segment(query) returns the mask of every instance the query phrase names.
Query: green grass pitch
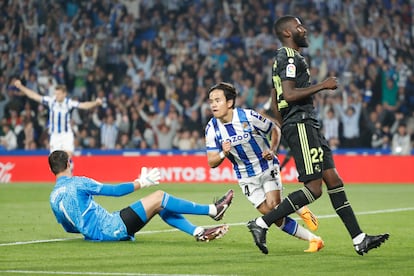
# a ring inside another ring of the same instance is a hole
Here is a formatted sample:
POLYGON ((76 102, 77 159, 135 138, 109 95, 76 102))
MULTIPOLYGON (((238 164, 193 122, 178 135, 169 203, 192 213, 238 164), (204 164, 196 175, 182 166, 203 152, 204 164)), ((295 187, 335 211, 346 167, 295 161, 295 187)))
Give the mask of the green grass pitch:
MULTIPOLYGON (((49 206, 48 199, 53 184, 35 184, 31 185, 23 184, 0 184, 0 275, 205 275, 387 275, 414 275, 414 232, 414 185, 375 184, 365 185, 346 185, 347 194, 363 230, 371 234, 390 232, 390 239, 378 249, 374 249, 364 256, 357 255, 353 249, 351 240, 340 220, 335 214, 330 204, 326 191, 320 199, 310 205, 311 210, 319 216, 320 226, 316 233, 325 240, 325 248, 317 253, 304 253, 308 243, 289 236, 273 227, 268 233, 267 242, 270 251, 268 255, 263 255, 254 244, 251 235, 245 225, 247 221, 259 215, 246 199, 237 185, 197 184, 165 184, 143 190, 121 198, 96 197, 97 201, 111 211, 118 210, 128 205, 137 199, 157 189, 162 189, 174 195, 201 203, 211 203, 214 197, 219 196, 231 188, 235 190, 235 197, 233 203, 221 222, 217 222, 205 216, 187 216, 194 224, 206 226, 227 223, 230 227, 229 233, 221 239, 206 243, 196 242, 193 237, 173 229, 156 217, 138 234, 134 242, 88 242, 83 240, 80 235, 68 234, 56 223, 49 206)), ((285 184, 284 195, 302 186, 294 184, 285 184)))

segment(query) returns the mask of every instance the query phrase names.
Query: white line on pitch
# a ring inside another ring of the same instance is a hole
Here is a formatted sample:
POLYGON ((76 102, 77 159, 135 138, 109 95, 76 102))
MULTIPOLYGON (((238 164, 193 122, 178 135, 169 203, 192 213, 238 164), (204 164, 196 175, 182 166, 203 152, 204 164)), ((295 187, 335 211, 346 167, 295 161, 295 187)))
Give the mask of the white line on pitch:
MULTIPOLYGON (((144 273, 146 274, 140 273, 115 273, 106 272, 108 273, 102 272, 74 272, 66 271, 68 272, 62 271, 39 271, 19 270, 0 270, 0 273, 6 273, 27 274, 33 275, 35 274, 39 274, 46 275, 44 274, 53 275, 96 275, 117 276, 140 276, 144 275, 155 276, 190 276, 190 274, 152 274, 144 273)), ((212 276, 214 275, 206 274, 191 274, 191 276, 212 276)))
MULTIPOLYGON (((0 244, 0 247, 5 246, 23 245, 28 244, 44 243, 55 242, 65 241, 79 239, 83 239, 83 237, 79 236, 78 237, 64 238, 55 239, 41 240, 24 241, 5 243, 0 244)), ((358 212, 354 213, 357 215, 367 215, 385 213, 391 213, 409 211, 414 211, 414 206, 409 208, 403 208, 389 209, 372 211, 358 212)), ((173 232, 180 231, 177 229, 167 229, 165 230, 142 231, 137 233, 137 235, 150 234, 160 233, 173 232)), ((318 215, 318 219, 321 219, 337 217, 337 214, 333 214, 329 215, 318 215)), ((245 225, 245 222, 238 223, 229 223, 228 226, 236 226, 245 225)), ((212 225, 205 225, 205 227, 214 226, 212 225)))

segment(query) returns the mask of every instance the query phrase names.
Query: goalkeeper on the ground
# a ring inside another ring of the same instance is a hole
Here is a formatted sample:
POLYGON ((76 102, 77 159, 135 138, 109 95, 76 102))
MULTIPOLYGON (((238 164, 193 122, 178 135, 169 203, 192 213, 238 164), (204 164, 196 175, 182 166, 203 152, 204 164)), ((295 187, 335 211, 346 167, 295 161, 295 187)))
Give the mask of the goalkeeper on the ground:
POLYGON ((210 228, 203 228, 192 224, 181 214, 208 215, 216 220, 220 220, 231 203, 233 196, 233 190, 229 191, 220 199, 213 204, 199 204, 175 197, 161 190, 156 191, 131 204, 122 210, 110 213, 93 199, 95 195, 120 197, 129 194, 139 189, 159 184, 160 178, 160 171, 156 168, 150 169, 142 168, 140 177, 132 182, 115 185, 101 183, 93 179, 85 177, 72 176, 68 154, 64 151, 59 150, 51 153, 48 158, 50 168, 56 177, 56 184, 50 195, 50 204, 56 218, 66 231, 72 233, 81 233, 86 240, 105 241, 134 240, 134 234, 146 225, 154 215, 158 214, 167 224, 193 236, 198 241, 209 241, 223 236, 228 230, 228 225, 222 225, 210 228))

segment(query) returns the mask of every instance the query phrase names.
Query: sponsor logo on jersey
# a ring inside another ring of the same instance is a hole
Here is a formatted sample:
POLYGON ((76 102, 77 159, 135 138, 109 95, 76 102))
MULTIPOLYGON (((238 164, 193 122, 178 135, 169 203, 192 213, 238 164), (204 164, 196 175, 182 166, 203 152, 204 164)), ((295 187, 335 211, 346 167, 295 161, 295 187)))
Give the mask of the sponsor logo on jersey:
POLYGON ((241 144, 246 143, 251 139, 251 135, 250 132, 246 132, 241 135, 234 135, 227 138, 226 141, 232 142, 231 143, 232 146, 241 144))

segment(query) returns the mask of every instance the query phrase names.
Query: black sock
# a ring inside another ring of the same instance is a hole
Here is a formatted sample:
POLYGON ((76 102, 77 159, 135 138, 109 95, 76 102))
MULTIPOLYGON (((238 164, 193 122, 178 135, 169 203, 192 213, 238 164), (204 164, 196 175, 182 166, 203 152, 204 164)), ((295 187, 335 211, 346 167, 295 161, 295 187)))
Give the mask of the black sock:
POLYGON ((305 187, 303 188, 288 195, 278 206, 278 207, 262 217, 266 224, 269 226, 276 221, 282 218, 287 216, 292 213, 304 206, 316 200, 311 191, 305 187))
POLYGON ((352 208, 350 204, 347 199, 343 184, 333 189, 328 189, 328 193, 333 207, 338 215, 341 219, 348 231, 351 237, 353 238, 362 233, 352 208))

